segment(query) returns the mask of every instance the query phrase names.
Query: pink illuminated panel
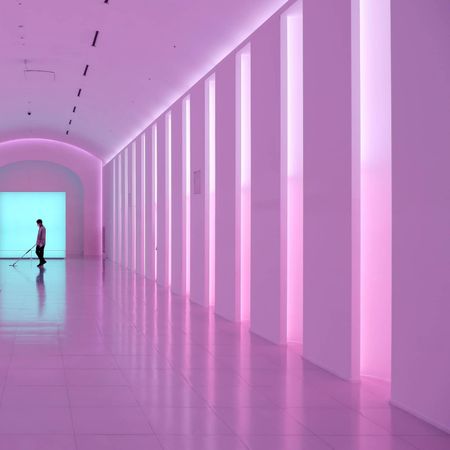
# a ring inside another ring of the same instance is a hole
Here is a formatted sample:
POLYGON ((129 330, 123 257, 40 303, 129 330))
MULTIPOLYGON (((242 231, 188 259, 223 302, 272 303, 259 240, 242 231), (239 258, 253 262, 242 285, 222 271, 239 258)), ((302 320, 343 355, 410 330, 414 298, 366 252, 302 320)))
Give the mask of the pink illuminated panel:
POLYGON ((128 147, 122 153, 122 161, 123 159, 122 170, 123 175, 122 178, 122 210, 121 214, 123 223, 122 228, 122 260, 121 262, 123 266, 128 267, 128 260, 129 262, 128 253, 129 248, 128 241, 128 231, 129 227, 128 212, 129 205, 128 184, 128 147))
POLYGON ((137 148, 136 141, 132 143, 131 152, 131 206, 130 210, 131 218, 131 241, 129 244, 131 247, 131 260, 129 266, 131 270, 136 271, 137 267, 137 169, 136 161, 137 153, 137 148))
POLYGON ((113 194, 112 211, 113 224, 112 237, 112 259, 114 262, 117 261, 117 248, 116 244, 117 230, 117 222, 116 218, 117 210, 117 189, 116 191, 117 183, 117 157, 112 162, 113 166, 112 189, 113 194))
POLYGON ((134 249, 133 240, 134 231, 133 212, 133 197, 132 193, 133 189, 132 187, 133 183, 132 158, 134 142, 126 149, 126 182, 125 186, 127 207, 125 213, 127 220, 127 232, 125 236, 126 242, 126 250, 127 256, 126 267, 132 270, 133 268, 134 249))
POLYGON ((302 76, 303 72, 302 61, 302 14, 301 3, 297 2, 285 12, 281 18, 282 22, 281 31, 281 123, 281 177, 282 225, 281 232, 282 246, 282 295, 286 296, 287 324, 287 341, 302 342, 303 304, 303 87, 302 76))
POLYGON ((165 156, 165 172, 166 170, 165 179, 166 201, 165 210, 166 218, 165 222, 166 226, 166 257, 167 283, 169 287, 171 284, 171 279, 172 265, 171 261, 172 255, 172 117, 171 112, 168 112, 165 117, 165 143, 166 147, 165 156))
POLYGON ((207 283, 208 305, 214 305, 215 301, 215 169, 216 134, 215 93, 215 74, 206 80, 205 89, 205 121, 205 160, 206 212, 205 216, 207 264, 207 283))
POLYGON ((144 201, 145 197, 145 134, 142 134, 136 142, 136 272, 140 274, 145 274, 145 205, 144 201))
POLYGON ((116 198, 115 202, 116 206, 115 215, 115 219, 116 229, 114 245, 115 249, 115 256, 116 254, 115 262, 120 262, 120 236, 121 230, 120 226, 121 196, 120 186, 121 180, 121 171, 120 158, 119 156, 115 158, 116 164, 116 171, 115 184, 114 189, 116 193, 116 198))
POLYGON ((183 157, 182 169, 183 183, 182 181, 183 199, 183 222, 182 231, 183 235, 182 240, 184 261, 183 262, 184 292, 188 297, 190 293, 190 245, 191 223, 191 112, 190 95, 183 99, 183 115, 182 119, 183 123, 182 159, 183 157))
POLYGON ((122 216, 123 204, 122 179, 123 181, 123 157, 121 152, 117 157, 118 163, 117 190, 117 238, 116 242, 117 250, 117 262, 122 265, 123 251, 122 237, 123 235, 123 220, 122 216))
POLYGON ((238 53, 236 59, 236 103, 236 179, 237 183, 236 190, 236 206, 238 210, 236 215, 237 223, 237 240, 239 260, 239 272, 237 293, 239 297, 240 313, 240 319, 247 322, 250 318, 250 290, 251 228, 251 114, 251 48, 249 44, 238 53))
POLYGON ((157 191, 158 181, 157 161, 158 159, 158 128, 156 122, 152 127, 152 208, 153 212, 152 217, 153 222, 152 231, 153 233, 152 240, 154 256, 153 267, 154 267, 153 278, 155 280, 157 280, 157 239, 158 234, 157 223, 157 213, 158 209, 157 207, 158 189, 157 191))
POLYGON ((391 205, 392 201, 391 174, 391 41, 390 0, 360 0, 360 107, 361 181, 361 366, 362 374, 389 380, 391 371, 391 232, 391 205))
POLYGON ((146 135, 144 132, 141 137, 140 160, 139 166, 138 170, 140 171, 140 187, 139 185, 140 193, 140 235, 138 244, 141 248, 140 253, 140 273, 145 274, 146 272, 146 259, 145 255, 147 250, 145 228, 146 230, 146 216, 145 212, 146 208, 146 135))

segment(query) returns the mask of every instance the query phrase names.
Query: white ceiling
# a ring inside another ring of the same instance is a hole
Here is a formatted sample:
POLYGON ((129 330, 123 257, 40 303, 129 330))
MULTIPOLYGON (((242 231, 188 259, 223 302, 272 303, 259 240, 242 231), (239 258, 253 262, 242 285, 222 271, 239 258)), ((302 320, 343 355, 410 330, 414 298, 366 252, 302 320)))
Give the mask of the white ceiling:
POLYGON ((19 138, 39 137, 64 141, 86 149, 105 161, 122 148, 177 98, 282 5, 287 0, 109 0, 108 5, 102 0, 0 0, 0 141, 19 138), (99 33, 96 47, 91 46, 96 29, 99 33), (87 63, 89 68, 86 78, 82 74, 87 63), (34 72, 23 73, 27 69, 33 71, 48 71, 56 73, 34 72), (81 97, 76 96, 81 87, 81 97))

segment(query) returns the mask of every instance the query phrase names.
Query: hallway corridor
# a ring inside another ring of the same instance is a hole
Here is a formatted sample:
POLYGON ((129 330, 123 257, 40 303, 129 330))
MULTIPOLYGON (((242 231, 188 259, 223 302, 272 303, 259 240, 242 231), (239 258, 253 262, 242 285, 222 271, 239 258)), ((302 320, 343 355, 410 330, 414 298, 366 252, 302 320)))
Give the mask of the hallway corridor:
POLYGON ((23 261, 15 268, 9 267, 10 261, 0 260, 0 450, 153 450, 233 450, 237 449, 298 450, 354 449, 375 450, 442 450, 450 448, 450 438, 435 428, 389 405, 389 385, 365 379, 359 384, 346 383, 306 362, 299 355, 299 348, 275 346, 248 333, 245 328, 218 318, 208 311, 158 289, 153 283, 101 259, 70 259, 49 262, 47 270, 40 272, 31 261, 23 261))

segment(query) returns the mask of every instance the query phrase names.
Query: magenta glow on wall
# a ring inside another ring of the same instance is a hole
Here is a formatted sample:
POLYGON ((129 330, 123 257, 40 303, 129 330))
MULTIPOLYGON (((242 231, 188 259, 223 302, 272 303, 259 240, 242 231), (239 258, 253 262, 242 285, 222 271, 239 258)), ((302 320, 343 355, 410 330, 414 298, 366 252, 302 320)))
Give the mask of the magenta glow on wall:
POLYGON ((112 259, 115 263, 117 260, 117 248, 116 241, 118 232, 117 231, 117 222, 116 218, 117 212, 117 187, 118 183, 117 174, 117 169, 118 163, 117 158, 114 158, 113 162, 113 176, 112 180, 113 184, 112 186, 113 200, 112 210, 113 222, 112 251, 112 259))
MULTIPOLYGON (((6 168, 10 165, 17 163, 26 163, 26 167, 22 166, 25 171, 21 180, 11 179, 8 183, 8 191, 14 190, 14 185, 20 186, 19 191, 26 187, 27 191, 34 192, 37 188, 35 180, 37 175, 30 176, 29 170, 33 171, 32 162, 46 162, 54 165, 47 167, 48 177, 43 177, 39 184, 39 191, 45 190, 52 191, 64 191, 63 173, 65 168, 68 177, 71 172, 75 178, 79 179, 81 190, 74 190, 72 197, 80 206, 83 215, 81 226, 83 239, 82 243, 76 241, 75 235, 77 233, 72 224, 68 224, 67 231, 67 253, 77 255, 82 254, 86 256, 102 254, 102 165, 100 160, 83 149, 58 141, 43 139, 20 139, 0 143, 0 167, 6 168)), ((73 214, 75 210, 70 211, 71 205, 68 197, 68 215, 73 214)))
POLYGON ((158 231, 158 216, 157 218, 158 210, 158 172, 157 168, 158 160, 158 127, 156 123, 152 127, 152 196, 152 208, 153 212, 152 216, 153 218, 153 222, 152 231, 153 229, 152 239, 154 258, 153 265, 154 263, 153 279, 156 280, 158 279, 157 263, 157 253, 158 231))
POLYGON ((190 97, 189 95, 183 99, 182 108, 182 160, 182 196, 183 200, 182 235, 182 241, 183 249, 182 253, 184 256, 183 265, 184 295, 189 296, 190 292, 190 260, 191 212, 191 110, 190 97))
POLYGON ((239 271, 237 295, 239 296, 240 316, 240 321, 250 321, 250 294, 251 232, 251 45, 248 44, 236 54, 236 172, 236 179, 237 183, 236 190, 236 218, 237 224, 236 239, 238 248, 236 252, 239 258, 237 266, 239 271))
POLYGON ((170 111, 165 116, 165 172, 165 187, 166 197, 165 212, 166 218, 165 222, 166 226, 166 249, 165 247, 166 257, 167 285, 170 286, 172 279, 172 200, 172 115, 170 111))
POLYGON ((131 186, 130 192, 131 202, 130 212, 131 220, 131 261, 130 266, 131 270, 136 271, 137 267, 137 166, 136 162, 137 154, 137 144, 135 140, 131 147, 131 156, 130 160, 131 164, 131 172, 130 176, 131 186))
POLYGON ((205 156, 205 172, 206 200, 205 217, 206 241, 205 243, 207 267, 207 274, 206 281, 208 288, 206 291, 208 296, 208 304, 212 307, 215 303, 215 206, 215 182, 216 160, 215 154, 216 150, 216 129, 215 110, 216 106, 215 83, 215 76, 211 75, 205 82, 205 156))
POLYGON ((281 237, 282 243, 281 247, 282 295, 286 297, 287 325, 287 341, 302 342, 303 324, 303 82, 302 78, 303 70, 302 53, 303 49, 302 16, 302 7, 300 2, 296 2, 281 17, 281 123, 281 184, 281 237))
POLYGON ((359 22, 360 32, 360 112, 361 154, 361 258, 360 262, 361 278, 361 373, 390 381, 391 365, 391 291, 392 287, 391 274, 392 265, 391 238, 392 233, 391 218, 392 199, 391 178, 391 53, 390 37, 391 33, 390 8, 391 0, 360 0, 359 22))
POLYGON ((145 155, 146 147, 146 137, 144 132, 138 140, 137 162, 136 175, 136 213, 137 227, 136 231, 137 235, 136 241, 137 241, 136 253, 137 263, 137 272, 140 274, 145 275, 145 265, 146 243, 145 235, 146 217, 145 211, 146 205, 145 198, 146 186, 146 175, 145 171, 146 167, 145 155))

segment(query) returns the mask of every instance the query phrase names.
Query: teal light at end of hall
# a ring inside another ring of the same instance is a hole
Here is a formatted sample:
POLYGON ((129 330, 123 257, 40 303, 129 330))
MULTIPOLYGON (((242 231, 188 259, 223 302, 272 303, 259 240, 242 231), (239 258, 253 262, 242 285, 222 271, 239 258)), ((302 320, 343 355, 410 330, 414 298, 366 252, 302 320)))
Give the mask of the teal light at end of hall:
POLYGON ((42 219, 47 231, 47 240, 45 250, 45 258, 64 258, 66 254, 66 192, 0 192, 0 258, 18 258, 31 247, 35 244, 38 229, 36 219, 42 219))

